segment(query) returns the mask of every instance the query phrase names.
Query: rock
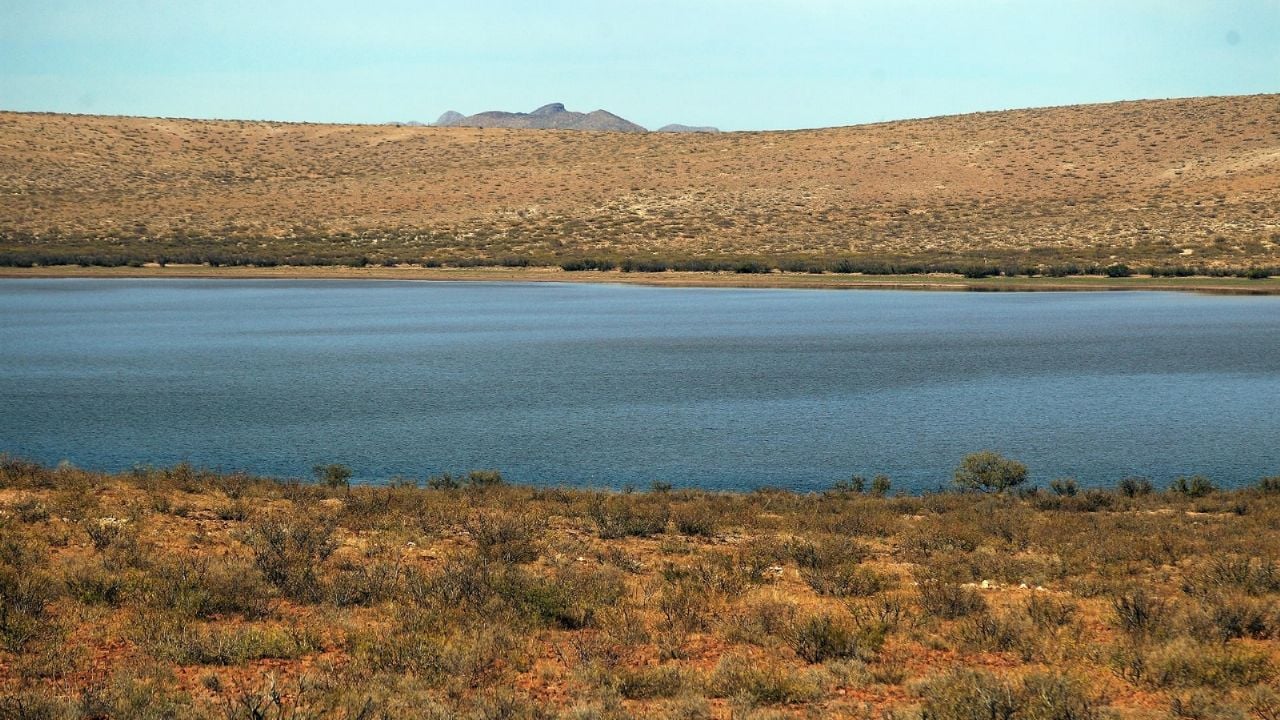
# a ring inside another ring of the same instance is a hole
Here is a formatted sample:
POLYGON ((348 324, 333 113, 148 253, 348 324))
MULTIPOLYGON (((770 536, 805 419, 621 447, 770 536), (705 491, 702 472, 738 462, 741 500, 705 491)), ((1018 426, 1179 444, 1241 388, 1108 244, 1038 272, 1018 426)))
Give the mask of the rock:
POLYGON ((437 120, 435 124, 437 126, 446 127, 458 125, 459 121, 463 121, 467 118, 459 112, 450 110, 442 114, 437 120))
POLYGON ((718 128, 710 126, 691 126, 679 124, 668 124, 658 129, 656 132, 679 133, 693 133, 716 134, 721 132, 718 128))
POLYGON ((466 117, 451 110, 441 116, 435 125, 443 127, 471 127, 525 129, 552 129, 615 132, 646 132, 645 128, 604 110, 597 110, 586 114, 567 110, 562 103, 548 103, 529 113, 515 113, 503 111, 487 111, 466 117))

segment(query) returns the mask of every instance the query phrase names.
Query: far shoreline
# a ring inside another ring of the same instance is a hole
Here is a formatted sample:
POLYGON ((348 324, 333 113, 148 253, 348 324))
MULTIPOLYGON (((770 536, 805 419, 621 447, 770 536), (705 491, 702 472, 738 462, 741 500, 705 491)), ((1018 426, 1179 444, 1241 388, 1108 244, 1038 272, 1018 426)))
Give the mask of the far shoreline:
POLYGON ((467 268, 404 266, 345 267, 339 266, 214 267, 206 265, 180 265, 128 267, 67 266, 21 267, 0 268, 0 279, 39 278, 105 278, 360 280, 446 281, 461 282, 546 282, 618 284, 669 287, 706 287, 780 289, 959 291, 988 292, 1055 292, 1168 291, 1234 295, 1280 295, 1280 276, 1265 279, 1194 277, 1179 278, 1140 276, 1117 278, 1099 276, 966 278, 949 274, 899 275, 816 274, 787 272, 751 273, 673 271, 650 272, 596 271, 566 271, 558 267, 479 267, 467 268))

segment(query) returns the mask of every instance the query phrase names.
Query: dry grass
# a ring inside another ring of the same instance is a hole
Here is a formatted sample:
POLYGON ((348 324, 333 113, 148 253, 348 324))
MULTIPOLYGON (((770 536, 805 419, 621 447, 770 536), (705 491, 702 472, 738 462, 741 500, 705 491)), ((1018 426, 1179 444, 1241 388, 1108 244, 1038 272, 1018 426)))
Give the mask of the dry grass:
POLYGON ((219 257, 226 261, 297 262, 515 261, 550 265, 575 257, 762 260, 777 264, 849 257, 891 264, 1101 265, 1227 267, 1280 266, 1280 95, 1109 104, 980 114, 811 131, 732 133, 718 135, 630 134, 230 122, 0 113, 0 253, 57 259, 84 255, 135 259, 219 257))
POLYGON ((109 475, 0 459, 0 717, 493 718, 927 717, 936 719, 1155 717, 1275 717, 1280 628, 1280 480, 1233 492, 1032 492, 879 497, 846 486, 815 496, 772 491, 730 495, 668 489, 624 494, 508 486, 493 472, 353 489, 222 474, 182 466, 109 475))

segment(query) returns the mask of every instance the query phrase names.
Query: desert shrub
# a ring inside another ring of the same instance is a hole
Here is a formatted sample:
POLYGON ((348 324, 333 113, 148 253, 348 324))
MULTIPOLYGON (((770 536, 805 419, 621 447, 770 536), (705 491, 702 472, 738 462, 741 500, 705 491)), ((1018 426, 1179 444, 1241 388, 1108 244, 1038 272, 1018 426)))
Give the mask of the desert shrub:
POLYGON ((882 497, 888 494, 892 487, 892 481, 887 475, 877 474, 873 479, 870 488, 870 494, 877 496, 882 497))
POLYGON ((49 637, 58 631, 48 612, 48 606, 58 595, 58 585, 41 569, 47 561, 43 547, 30 540, 15 533, 4 533, 0 538, 0 644, 10 652, 19 653, 32 641, 49 637))
MULTIPOLYGON (((792 539, 783 544, 784 551, 801 569, 818 570, 854 565, 866 559, 870 553, 869 549, 863 544, 845 537, 833 536, 821 536, 815 541, 804 539, 792 539)), ((776 561, 782 561, 780 556, 776 561)))
POLYGON ((464 479, 449 472, 445 472, 437 475, 433 475, 428 478, 426 485, 429 489, 436 490, 456 490, 463 487, 464 479))
POLYGON ((616 606, 624 596, 626 589, 621 573, 611 568, 602 569, 574 564, 558 566, 550 578, 514 573, 505 574, 498 592, 515 607, 562 628, 575 629, 591 626, 602 609, 616 606))
POLYGON ((267 614, 269 590, 257 568, 250 564, 230 559, 190 558, 179 558, 175 560, 158 564, 148 576, 144 589, 146 600, 155 607, 173 611, 184 617, 210 618, 228 614, 238 614, 248 618, 259 618, 267 614))
POLYGON ((499 470, 472 470, 467 473, 465 477, 466 486, 472 489, 482 489, 499 487, 505 484, 505 479, 499 470))
POLYGON ((474 513, 463 525, 475 542, 479 554, 487 559, 510 563, 522 563, 536 560, 540 551, 540 540, 546 529, 546 519, 529 512, 513 512, 501 510, 487 510, 474 513))
POLYGON ((1274 674, 1269 655, 1264 649, 1235 644, 1205 644, 1182 638, 1151 652, 1146 658, 1146 680, 1154 686, 1163 688, 1207 686, 1217 688, 1246 687, 1270 680, 1274 674))
POLYGON ((1034 674, 1015 684, 998 678, 985 671, 961 669, 933 679, 923 686, 922 720, 1092 720, 1103 716, 1083 682, 1058 674, 1034 674))
POLYGON ((136 542, 136 527, 125 518, 105 517, 85 521, 83 526, 95 550, 102 553, 113 546, 136 542))
POLYGON ((630 536, 647 537, 665 532, 670 516, 666 503, 647 501, 628 496, 610 496, 595 499, 588 512, 597 525, 599 536, 603 539, 613 539, 630 536))
POLYGON ((703 501, 680 506, 673 511, 672 517, 676 530, 683 535, 694 537, 710 538, 715 536, 718 518, 717 513, 703 501))
POLYGON ((14 505, 13 510, 14 514, 21 522, 28 523, 36 523, 48 520, 51 517, 49 508, 41 501, 35 498, 27 498, 14 505))
POLYGON ((328 522, 299 518, 288 520, 278 517, 267 517, 251 524, 243 539, 253 551, 255 563, 268 582, 289 598, 301 602, 314 602, 322 596, 320 568, 322 563, 337 549, 334 526, 328 522))
POLYGON ((1026 720, 1094 720, 1108 716, 1100 710, 1085 681, 1064 675, 1050 672, 1033 674, 1022 680, 1019 695, 1022 705, 1020 716, 1026 720))
POLYGON ((1233 588, 1254 596, 1280 592, 1280 570, 1275 561, 1269 558, 1261 558, 1236 555, 1216 555, 1209 559, 1206 566, 1199 572, 1195 574, 1192 586, 1187 589, 1194 592, 1196 585, 1211 588, 1233 588))
POLYGON ((1274 602, 1233 593, 1213 593, 1204 598, 1197 635, 1204 637, 1216 637, 1223 641, 1244 638, 1263 640, 1276 636, 1280 622, 1274 602))
POLYGON ((1170 485, 1170 492, 1190 498, 1201 498, 1217 491, 1216 485, 1208 478, 1202 475, 1189 476, 1178 476, 1170 485))
POLYGON ((1001 492, 1019 486, 1027 480, 1027 467, 1022 463, 1006 458, 992 451, 982 451, 966 455, 954 473, 954 483, 963 490, 975 490, 987 492, 1001 492))
POLYGON ((344 488, 349 489, 353 472, 350 467, 342 464, 318 464, 313 467, 312 471, 316 481, 330 488, 344 488))
POLYGON ((688 673, 673 665, 657 665, 631 669, 625 668, 618 671, 615 680, 617 692, 623 697, 630 700, 643 700, 657 698, 672 698, 680 694, 689 683, 688 673))
POLYGON ((788 634, 791 647, 801 659, 812 664, 834 659, 865 657, 877 651, 883 638, 867 633, 860 633, 858 629, 830 615, 823 614, 807 617, 795 623, 789 630, 788 634))
POLYGON ((752 703, 773 704, 801 703, 819 699, 822 694, 822 687, 812 674, 798 673, 778 664, 735 654, 727 654, 721 658, 710 679, 710 687, 714 696, 736 698, 752 703))
POLYGON ((768 645, 773 640, 786 634, 787 630, 794 626, 797 610, 794 604, 780 600, 767 598, 745 604, 739 611, 725 620, 727 638, 732 641, 740 641, 762 646, 768 645))
POLYGON ((711 600, 706 589, 690 582, 666 583, 656 598, 655 604, 663 619, 665 627, 687 632, 694 632, 704 630, 709 627, 711 604, 711 600))
POLYGON ((922 720, 1012 720, 1017 717, 1022 704, 1013 687, 988 673, 974 670, 958 670, 932 680, 922 688, 923 704, 920 712, 922 720))
POLYGON ((209 626, 180 622, 152 616, 138 624, 135 631, 139 640, 149 649, 154 657, 183 665, 239 665, 251 660, 270 659, 294 659, 319 651, 321 646, 317 638, 305 631, 288 627, 243 625, 229 626, 209 626))
POLYGON ((853 623, 864 631, 873 631, 885 635, 895 632, 903 626, 914 622, 914 617, 908 607, 898 596, 883 596, 875 599, 851 602, 847 604, 853 623))
POLYGON ((129 585, 123 573, 106 570, 100 562, 86 562, 70 567, 64 572, 62 580, 68 596, 88 605, 97 605, 120 606, 125 600, 129 585))
POLYGON ((1153 490, 1152 483, 1147 478, 1139 477, 1126 477, 1119 481, 1117 488, 1124 496, 1131 498, 1149 495, 1153 490))
POLYGON ((397 594, 404 569, 401 562, 383 557, 367 557, 359 560, 344 560, 337 564, 329 587, 329 600, 338 607, 355 606, 369 606, 392 599, 397 594))
POLYGON ((949 620, 961 618, 984 611, 987 605, 985 600, 976 589, 952 582, 928 577, 919 580, 920 605, 925 614, 949 620))
POLYGON ((1280 476, 1262 478, 1257 484, 1257 489, 1264 494, 1280 494, 1280 476))
POLYGON ((1019 652, 1024 660, 1031 659, 1034 643, 1034 638, 1028 623, 1020 617, 984 612, 967 617, 957 625, 955 632, 962 645, 971 650, 1002 652, 1019 652))
POLYGON ((1044 594, 1037 593, 1028 598, 1024 606, 1025 614, 1035 627, 1042 629, 1050 629, 1062 627, 1069 624, 1075 616, 1078 608, 1074 603, 1057 599, 1044 594))
POLYGON ((1077 495, 1079 489, 1076 481, 1071 478, 1065 478, 1061 479, 1055 479, 1051 481, 1049 486, 1051 491, 1056 495, 1062 497, 1071 497, 1077 495))
POLYGON ((72 704, 51 692, 33 688, 19 690, 0 696, 0 720, 66 720, 79 716, 72 704))
POLYGON ((1167 602, 1149 594, 1141 587, 1132 592, 1122 594, 1113 599, 1112 606, 1117 627, 1132 637, 1143 638, 1159 634, 1167 631, 1170 618, 1169 606, 1167 602))
POLYGON ((870 569, 855 565, 842 565, 833 568, 803 569, 800 572, 802 578, 817 594, 832 597, 868 597, 884 591, 890 584, 885 576, 870 569))

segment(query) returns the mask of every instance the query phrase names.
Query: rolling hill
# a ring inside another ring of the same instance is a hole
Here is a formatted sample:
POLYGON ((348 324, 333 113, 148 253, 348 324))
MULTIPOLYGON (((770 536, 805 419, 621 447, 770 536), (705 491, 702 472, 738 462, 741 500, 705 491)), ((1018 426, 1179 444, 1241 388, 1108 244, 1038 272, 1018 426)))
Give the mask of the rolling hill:
POLYGON ((588 133, 552 130, 313 124, 0 113, 0 259, 9 264, 162 260, 255 263, 423 262, 553 264, 576 258, 694 261, 751 259, 789 268, 844 259, 904 269, 944 269, 974 262, 1008 267, 1103 266, 1230 268, 1280 265, 1280 95, 1133 102, 997 112, 805 131, 709 133, 588 133))

